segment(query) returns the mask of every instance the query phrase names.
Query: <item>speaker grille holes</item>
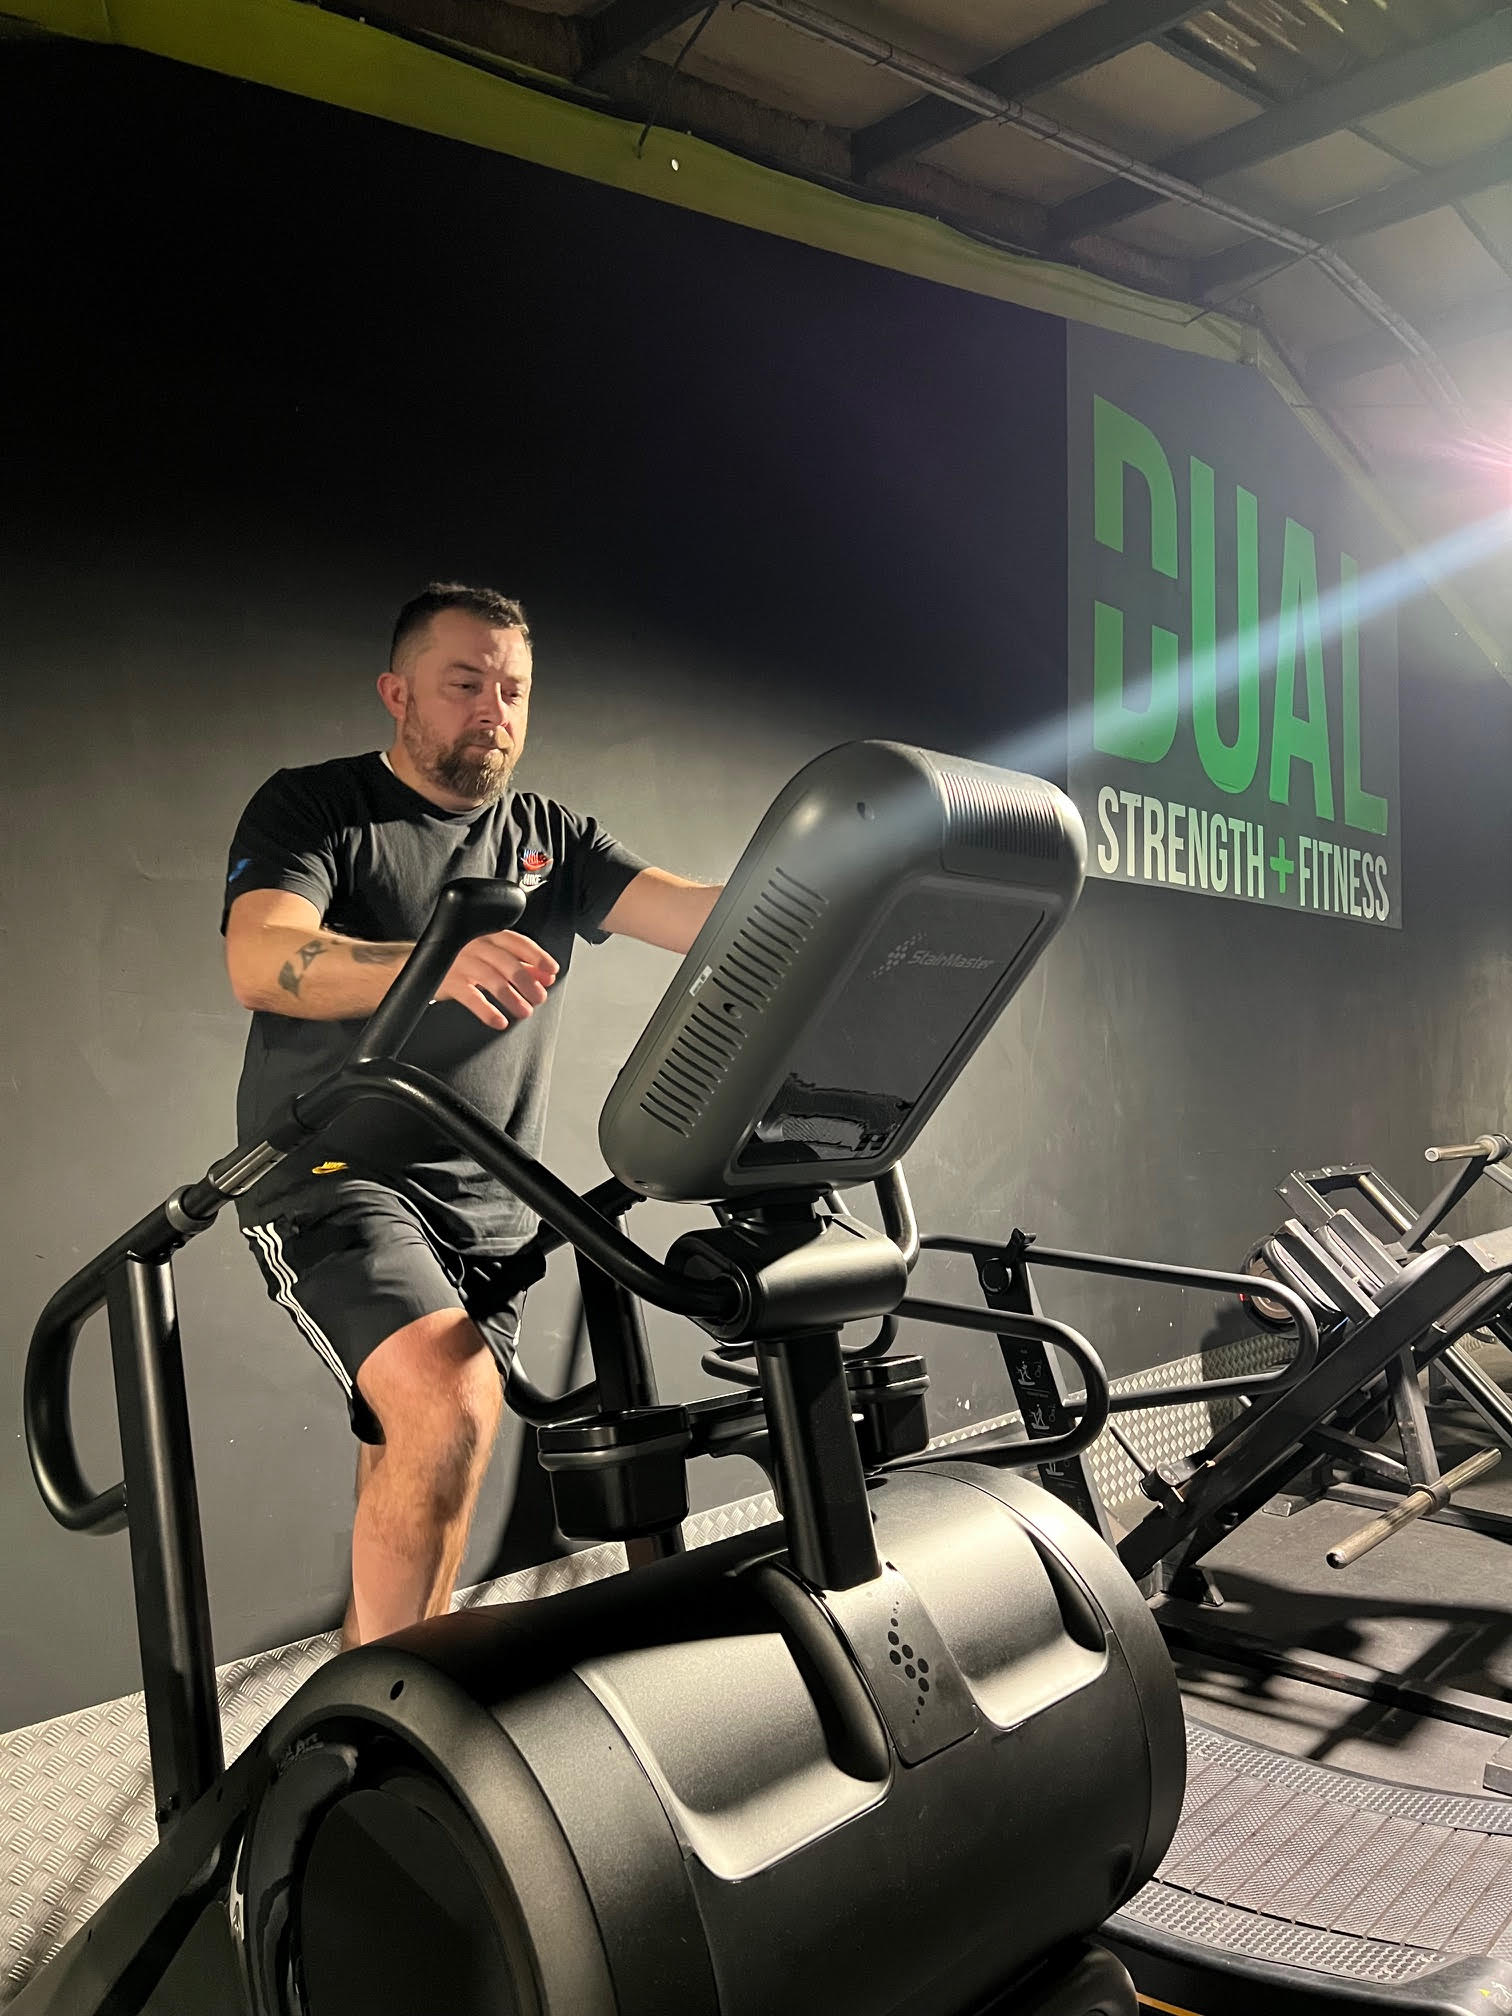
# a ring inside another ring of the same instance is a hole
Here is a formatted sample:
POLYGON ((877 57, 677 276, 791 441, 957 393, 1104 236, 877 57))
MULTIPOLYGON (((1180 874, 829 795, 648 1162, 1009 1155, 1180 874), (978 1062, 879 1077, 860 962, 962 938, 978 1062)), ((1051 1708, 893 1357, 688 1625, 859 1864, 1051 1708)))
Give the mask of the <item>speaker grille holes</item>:
POLYGON ((913 1722, 920 1720, 930 1688, 930 1682, 924 1676, 930 1671, 927 1659, 916 1658, 913 1648, 902 1640, 899 1628, 900 1616, 896 1611, 890 1618, 892 1628, 888 1630, 889 1659, 892 1664, 903 1669, 903 1677, 917 1685, 913 1722))

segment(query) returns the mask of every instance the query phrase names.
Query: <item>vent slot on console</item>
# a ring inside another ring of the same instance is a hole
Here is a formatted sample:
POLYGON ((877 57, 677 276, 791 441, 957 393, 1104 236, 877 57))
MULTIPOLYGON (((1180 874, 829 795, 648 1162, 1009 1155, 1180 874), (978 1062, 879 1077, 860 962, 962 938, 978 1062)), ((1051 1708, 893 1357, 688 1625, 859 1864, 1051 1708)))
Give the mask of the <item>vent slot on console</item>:
POLYGON ((705 1003, 698 1003, 673 1044, 641 1102, 645 1113, 687 1138, 745 1040, 745 1032, 705 1003))
MULTIPOLYGON (((757 1013, 765 1011, 825 908, 827 899, 778 867, 771 875, 710 978, 710 995, 733 1000, 757 1013)), ((640 1103, 647 1115, 687 1138, 743 1045, 746 1032, 706 1000, 696 1004, 640 1103)))
POLYGON ((778 867, 756 899, 733 944, 729 958, 756 962, 779 980, 812 931, 826 905, 826 899, 778 867))
POLYGON ((716 987, 757 1012, 764 1011, 827 905, 824 898, 778 867, 761 891, 712 977, 716 987))

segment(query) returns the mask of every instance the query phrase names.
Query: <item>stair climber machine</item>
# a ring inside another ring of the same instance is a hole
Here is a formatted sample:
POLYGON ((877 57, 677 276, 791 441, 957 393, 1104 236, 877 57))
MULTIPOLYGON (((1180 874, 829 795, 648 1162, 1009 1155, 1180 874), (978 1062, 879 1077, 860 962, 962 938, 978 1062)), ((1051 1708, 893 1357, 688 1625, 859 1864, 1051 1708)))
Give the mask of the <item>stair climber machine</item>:
POLYGON ((240 1147, 129 1230, 54 1296, 34 1332, 25 1417, 34 1470, 53 1515, 77 1531, 130 1530, 160 1845, 12 2005, 17 2016, 225 2007, 178 1989, 189 1941, 210 1921, 234 1950, 239 2003, 256 2015, 757 2016, 807 2009, 833 2016, 1134 2016, 1128 1975, 1089 1935, 1149 1878, 1181 1811, 1186 1751, 1173 1669, 1135 1584, 1091 1526, 1016 1470, 1025 1447, 1004 1441, 962 1460, 927 1449, 924 1362, 890 1348, 909 1314, 1067 1354, 1085 1388, 1079 1419, 1034 1459, 1076 1458, 1107 1420, 1108 1381, 1084 1338, 1044 1317, 910 1300, 918 1236, 898 1163, 1078 899, 1086 841, 1074 807, 1042 781, 893 744, 858 742, 815 760, 779 794, 617 1081, 599 1124, 612 1179, 580 1197, 400 1053, 460 945, 519 916, 521 895, 503 883, 454 883, 345 1067, 298 1099, 265 1141, 240 1147), (357 1099, 385 1101, 444 1130, 540 1215, 525 1279, 564 1243, 576 1249, 593 1381, 559 1399, 512 1375, 509 1401, 534 1424, 561 1528, 576 1539, 626 1542, 631 1572, 545 1599, 460 1612, 335 1658, 306 1683, 229 1769, 222 1754, 170 1256, 235 1197, 357 1099), (69 1364, 81 1325, 102 1305, 109 1313, 125 1481, 98 1493, 81 1476, 69 1428, 69 1364), (688 1459, 735 1451, 756 1457, 773 1481, 782 1522, 684 1553, 688 1459), (678 1406, 659 1402, 641 1319, 643 1301, 693 1319, 732 1390, 678 1406), (654 1259, 623 1227, 642 1198, 712 1204, 715 1222, 654 1259), (874 1184, 884 1231, 849 1213, 840 1193, 874 1184))

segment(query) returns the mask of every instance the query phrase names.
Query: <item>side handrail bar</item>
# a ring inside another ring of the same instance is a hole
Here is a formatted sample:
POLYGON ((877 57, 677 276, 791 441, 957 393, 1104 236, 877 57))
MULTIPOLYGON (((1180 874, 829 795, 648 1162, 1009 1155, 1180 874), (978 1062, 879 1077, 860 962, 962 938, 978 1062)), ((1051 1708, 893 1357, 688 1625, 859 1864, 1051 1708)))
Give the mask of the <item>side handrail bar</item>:
MULTIPOLYGON (((73 1433, 70 1398, 73 1357, 83 1324, 106 1304, 112 1273, 128 1259, 158 1260, 177 1249, 194 1233, 175 1224, 176 1197, 160 1205, 80 1269, 49 1298, 34 1328, 26 1362, 23 1396, 23 1418, 29 1459, 40 1494, 53 1517, 68 1530, 106 1534, 123 1530, 127 1518, 124 1482, 96 1491, 84 1476, 73 1433)), ((206 1229, 209 1220, 192 1228, 206 1229)))
POLYGON ((1003 1243, 930 1235, 921 1240, 923 1250, 960 1253, 973 1257, 1002 1257, 1016 1241, 1022 1261, 1074 1271, 1242 1296, 1262 1290, 1266 1297, 1283 1303, 1297 1319, 1298 1349, 1288 1362, 1267 1372, 1218 1378, 1183 1386, 1154 1388, 1114 1399, 1113 1411, 1135 1411, 1150 1407, 1178 1405, 1205 1398, 1284 1392, 1309 1373, 1317 1362, 1320 1346, 1315 1315, 1302 1296, 1284 1284, 1267 1278, 1262 1283, 1254 1276, 1045 1247, 1017 1232, 1007 1248, 1003 1243))
POLYGON ((921 1235, 901 1162, 896 1164, 875 1180, 874 1186, 885 1233, 901 1250, 907 1270, 912 1273, 921 1252, 921 1235))
MULTIPOLYGON (((973 1442, 967 1451, 974 1460, 982 1454, 1009 1455, 1025 1465, 1061 1462, 1086 1451, 1106 1427, 1112 1403, 1107 1375, 1097 1352, 1080 1332, 1054 1319, 909 1297, 897 1305, 899 1317, 987 1333, 997 1338, 1014 1337, 1050 1345, 1065 1351, 1077 1364, 1086 1382, 1086 1392, 1076 1411, 1081 1415, 1075 1428, 1063 1435, 973 1442)), ((911 1465, 930 1461, 953 1460, 958 1451, 947 1449, 898 1460, 911 1465)))
MULTIPOLYGON (((33 1331, 25 1374, 23 1410, 28 1450, 39 1490, 52 1515, 72 1531, 119 1531, 126 1517, 124 1484, 96 1493, 84 1478, 73 1435, 69 1399, 73 1354, 82 1325, 105 1304, 112 1275, 126 1260, 160 1261, 213 1222, 224 1205, 278 1165, 289 1148, 304 1140, 306 1129, 296 1126, 284 1140, 270 1140, 228 1155, 196 1183, 181 1189, 81 1268, 50 1298, 33 1331)), ((474 938, 510 927, 524 910, 525 896, 517 884, 487 878, 459 878, 445 888, 409 957, 357 1038, 352 1058, 363 1062, 398 1052, 413 1032, 459 951, 474 938)))
POLYGON ((575 1248, 634 1295, 674 1314, 733 1321, 730 1280, 699 1281, 674 1272, 620 1232, 619 1228, 438 1079, 413 1066, 372 1061, 349 1065, 293 1101, 292 1123, 303 1137, 313 1136, 359 1099, 377 1098, 405 1108, 445 1133, 575 1248))
POLYGON ((623 1210, 631 1194, 613 1181, 581 1198, 441 1082, 412 1066, 370 1060, 346 1066, 292 1102, 290 1111, 265 1142, 222 1159, 204 1178, 171 1196, 77 1272, 47 1303, 34 1329, 27 1357, 23 1409, 28 1454, 40 1494, 53 1517, 70 1531, 119 1532, 127 1520, 123 1483, 97 1491, 84 1476, 71 1424, 70 1383, 75 1346, 84 1323, 104 1305, 112 1272, 125 1258, 162 1259, 209 1226, 227 1203, 360 1099, 381 1098, 419 1114, 463 1148, 540 1215, 543 1222, 539 1252, 569 1241, 633 1294, 679 1315, 727 1320, 738 1288, 729 1280, 697 1281, 674 1272, 626 1237, 594 1203, 623 1210))

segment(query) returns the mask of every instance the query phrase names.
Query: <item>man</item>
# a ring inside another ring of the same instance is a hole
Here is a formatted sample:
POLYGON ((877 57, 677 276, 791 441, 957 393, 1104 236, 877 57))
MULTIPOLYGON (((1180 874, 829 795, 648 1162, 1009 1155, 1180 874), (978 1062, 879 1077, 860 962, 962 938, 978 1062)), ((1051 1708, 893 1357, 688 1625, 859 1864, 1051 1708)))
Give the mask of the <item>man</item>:
MULTIPOLYGON (((222 924, 232 990, 253 1016, 238 1095, 238 1138, 255 1140, 288 1098, 334 1070, 401 967, 445 884, 467 874, 518 878, 528 897, 519 928, 476 940, 454 962, 404 1057, 445 1079, 529 1152, 539 1151, 560 1002, 576 936, 596 943, 616 933, 685 953, 720 892, 644 864, 591 819, 509 784, 524 745, 532 682, 531 638, 521 605, 490 590, 435 583, 401 609, 378 693, 396 728, 390 750, 277 773, 250 800, 232 843, 222 924)), ((420 1121, 371 1100, 348 1110, 308 1154, 291 1157, 238 1204, 269 1289, 343 1385, 360 1451, 345 1644, 363 1643, 447 1610, 502 1409, 502 1383, 518 1334, 518 1306, 497 1307, 500 1267, 534 1232, 532 1215, 474 1162, 420 1121)))

